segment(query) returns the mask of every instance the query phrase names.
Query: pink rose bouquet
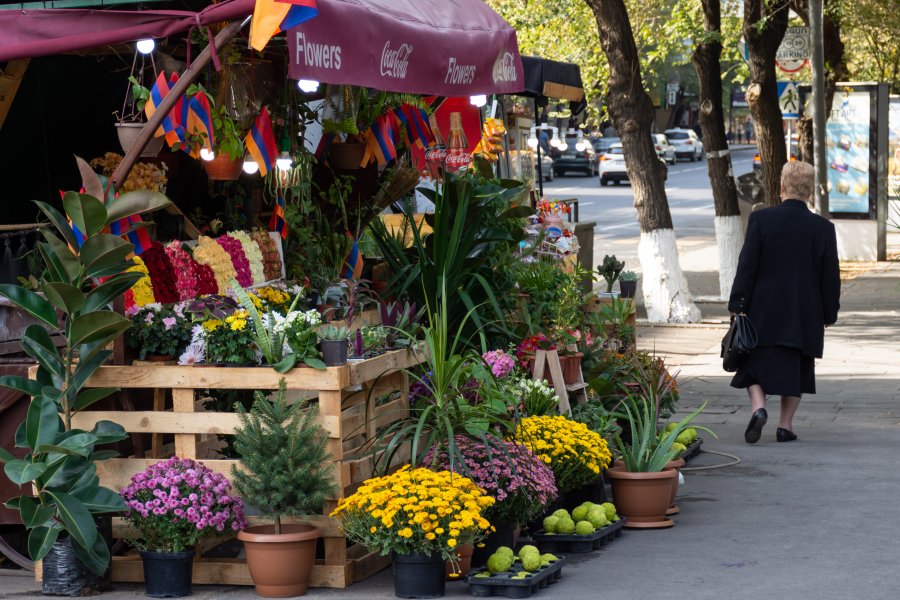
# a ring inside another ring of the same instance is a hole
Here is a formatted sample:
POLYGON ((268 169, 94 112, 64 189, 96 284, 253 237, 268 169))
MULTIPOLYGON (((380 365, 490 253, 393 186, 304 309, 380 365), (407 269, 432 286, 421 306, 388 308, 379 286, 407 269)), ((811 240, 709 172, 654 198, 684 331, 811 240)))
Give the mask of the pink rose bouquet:
MULTIPOLYGON (((236 273, 235 278, 242 287, 248 287, 253 285, 253 278, 251 273, 249 261, 245 254, 241 243, 235 238, 229 235, 223 235, 215 240, 229 255, 236 273)), ((220 294, 222 290, 220 286, 220 294)))
POLYGON ((175 457, 154 464, 132 477, 131 484, 120 492, 129 511, 125 518, 138 530, 140 548, 160 552, 181 552, 193 546, 204 538, 236 532, 246 527, 242 499, 232 495, 231 485, 224 475, 215 472, 193 460, 175 457))

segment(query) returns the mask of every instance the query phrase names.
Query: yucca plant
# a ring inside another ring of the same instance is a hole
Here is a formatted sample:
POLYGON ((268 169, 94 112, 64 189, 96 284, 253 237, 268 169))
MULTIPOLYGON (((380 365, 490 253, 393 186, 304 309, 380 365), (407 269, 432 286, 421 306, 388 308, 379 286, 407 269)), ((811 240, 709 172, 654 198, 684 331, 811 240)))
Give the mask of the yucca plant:
POLYGON ((108 421, 99 421, 90 432, 73 428, 73 415, 119 390, 111 388, 84 389, 85 384, 112 353, 107 346, 130 326, 130 320, 110 309, 111 304, 139 279, 142 274, 128 271, 134 246, 119 236, 103 232, 109 225, 134 215, 163 208, 170 201, 158 192, 134 191, 115 198, 104 190, 104 183, 83 160, 77 159, 86 193, 67 192, 61 201, 72 225, 64 215, 47 203, 35 201, 52 226, 40 229, 44 239, 37 247, 46 267, 40 278, 41 295, 16 285, 0 284, 0 294, 39 321, 27 327, 21 342, 23 351, 38 362, 35 379, 13 376, 0 376, 0 385, 31 396, 26 418, 15 433, 15 446, 29 450, 21 460, 0 448, 0 457, 6 476, 27 493, 8 501, 5 506, 18 511, 28 533, 28 551, 33 560, 42 560, 63 532, 70 537, 74 552, 91 571, 102 575, 111 559, 107 547, 94 522, 94 515, 126 510, 118 493, 100 486, 94 462, 117 455, 110 450, 95 450, 95 446, 123 440, 127 435, 121 425, 108 421), (49 332, 63 331, 66 346, 57 348, 49 332), (72 226, 83 233, 84 241, 79 245, 72 226))

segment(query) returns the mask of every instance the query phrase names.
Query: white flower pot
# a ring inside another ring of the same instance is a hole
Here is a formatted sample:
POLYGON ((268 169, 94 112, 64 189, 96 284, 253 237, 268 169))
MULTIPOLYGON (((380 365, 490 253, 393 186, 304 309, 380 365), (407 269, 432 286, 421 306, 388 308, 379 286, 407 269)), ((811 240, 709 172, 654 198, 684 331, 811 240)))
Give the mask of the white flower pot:
MULTIPOLYGON (((136 141, 146 123, 128 123, 124 122, 115 124, 117 133, 121 147, 126 154, 136 141)), ((165 137, 155 137, 150 139, 141 153, 141 157, 153 158, 157 156, 162 147, 165 137)))

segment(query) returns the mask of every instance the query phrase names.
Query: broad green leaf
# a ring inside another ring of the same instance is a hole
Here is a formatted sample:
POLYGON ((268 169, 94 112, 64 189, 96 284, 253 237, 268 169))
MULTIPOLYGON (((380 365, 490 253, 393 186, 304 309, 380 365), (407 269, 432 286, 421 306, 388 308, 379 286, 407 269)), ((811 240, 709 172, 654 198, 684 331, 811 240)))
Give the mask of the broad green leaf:
POLYGON ((4 464, 8 462, 16 459, 16 457, 4 448, 0 448, 0 464, 4 464))
POLYGON ((33 497, 25 496, 20 496, 19 510, 22 521, 28 529, 40 526, 44 526, 53 515, 54 511, 52 507, 40 504, 33 497))
POLYGON ((85 266, 87 277, 93 277, 95 272, 101 272, 114 266, 124 264, 124 260, 134 251, 134 245, 118 236, 109 234, 98 234, 85 241, 80 252, 80 257, 85 266))
POLYGON ((320 370, 325 370, 327 367, 323 361, 317 358, 311 357, 303 358, 303 362, 308 366, 315 369, 320 370))
POLYGON ((66 272, 53 251, 51 246, 45 242, 37 243, 37 248, 46 267, 46 269, 42 275, 42 279, 52 282, 69 282, 70 280, 66 272))
POLYGON ((20 486, 34 480, 42 475, 47 470, 47 465, 41 462, 35 463, 19 459, 15 459, 4 464, 4 471, 9 480, 15 484, 20 486))
POLYGON ((55 329, 59 327, 55 310, 52 304, 37 294, 18 285, 6 284, 0 284, 0 296, 6 297, 10 301, 38 319, 55 329))
POLYGON ((55 268, 61 269, 61 273, 65 275, 65 281, 70 282, 76 282, 81 274, 82 266, 80 261, 69 246, 50 231, 48 230, 40 230, 46 241, 48 254, 53 256, 55 268))
POLYGON ((81 501, 66 493, 55 491, 46 491, 48 495, 56 501, 58 514, 73 541, 85 548, 92 548, 98 536, 96 526, 90 513, 81 501))
POLYGON ((49 283, 45 282, 41 287, 47 299, 63 312, 70 315, 81 309, 84 303, 84 295, 81 290, 67 283, 49 283))
POLYGON ((98 535, 94 541, 93 545, 87 548, 82 546, 73 540, 72 548, 74 552, 84 565, 88 567, 92 572, 99 576, 103 576, 108 568, 110 560, 110 554, 109 549, 103 537, 98 535))
POLYGON ((107 225, 119 220, 131 216, 155 211, 163 208, 172 203, 165 195, 158 192, 153 192, 145 190, 140 190, 123 194, 109 205, 107 213, 107 225))
POLYGON ((88 163, 78 156, 74 156, 82 179, 82 186, 87 194, 95 198, 100 199, 104 198, 105 194, 104 187, 99 176, 88 163))
MULTIPOLYGON (((64 372, 64 367, 58 352, 55 348, 49 351, 40 341, 28 336, 27 332, 25 336, 21 339, 21 345, 25 353, 34 358, 53 375, 58 377, 62 377, 64 372)), ((42 329, 39 325, 32 325, 31 327, 42 329)))
POLYGON ((51 205, 40 201, 34 201, 35 203, 56 228, 67 244, 74 248, 77 248, 77 241, 73 232, 64 215, 51 205))
POLYGON ((107 210, 101 200, 91 195, 72 192, 67 192, 63 197, 63 207, 75 227, 81 231, 86 238, 98 234, 107 223, 107 210))
POLYGON ((92 457, 93 461, 96 462, 120 457, 122 454, 114 450, 101 449, 103 450, 95 450, 92 457))
POLYGON ((91 273, 91 277, 96 278, 103 278, 118 275, 125 271, 136 264, 133 259, 129 259, 121 263, 103 268, 95 268, 91 273))
POLYGON ((95 464, 92 462, 86 464, 85 468, 80 473, 77 478, 72 481, 68 489, 61 491, 74 492, 87 488, 99 486, 99 478, 96 473, 97 469, 95 464))
POLYGON ((295 367, 297 363, 297 355, 294 353, 290 353, 283 358, 278 363, 273 366, 274 370, 279 373, 285 373, 295 367))
POLYGON ((30 396, 35 396, 39 394, 43 386, 40 382, 20 376, 10 375, 0 376, 0 387, 4 387, 15 390, 30 396))
POLYGON ((114 422, 106 420, 101 420, 96 423, 90 433, 94 435, 98 438, 95 444, 100 445, 120 441, 127 438, 128 434, 122 426, 114 422))
POLYGON ((28 446, 33 449, 42 445, 54 443, 60 430, 60 421, 57 404, 51 399, 41 395, 33 398, 29 406, 26 418, 26 433, 28 446))
POLYGON ((27 421, 22 421, 17 428, 15 434, 14 438, 15 442, 15 447, 20 448, 28 448, 27 436, 26 432, 27 428, 27 421))
POLYGON ((92 388, 79 393, 74 404, 74 410, 79 411, 84 410, 96 402, 105 398, 119 391, 119 388, 92 388))
POLYGON ((113 338, 128 329, 130 325, 130 320, 112 311, 97 311, 81 315, 72 322, 70 328, 70 341, 73 346, 113 338))
POLYGON ((80 391, 90 377, 113 353, 109 350, 99 350, 92 356, 85 358, 79 361, 67 392, 69 395, 69 401, 73 400, 80 391))
POLYGON ((129 272, 117 275, 108 280, 88 293, 84 303, 83 311, 85 313, 107 308, 110 303, 117 298, 122 295, 136 283, 144 274, 137 272, 129 272))
POLYGON ((56 444, 58 447, 70 450, 82 456, 89 456, 98 440, 98 436, 92 433, 84 432, 69 436, 56 444))
POLYGON ((40 526, 31 530, 28 539, 28 546, 29 556, 36 561, 43 559, 50 550, 57 540, 60 530, 58 527, 46 527, 40 526))
POLYGON ((111 490, 104 487, 88 487, 74 493, 75 497, 84 503, 85 507, 93 513, 117 512, 126 510, 127 508, 121 496, 111 490))

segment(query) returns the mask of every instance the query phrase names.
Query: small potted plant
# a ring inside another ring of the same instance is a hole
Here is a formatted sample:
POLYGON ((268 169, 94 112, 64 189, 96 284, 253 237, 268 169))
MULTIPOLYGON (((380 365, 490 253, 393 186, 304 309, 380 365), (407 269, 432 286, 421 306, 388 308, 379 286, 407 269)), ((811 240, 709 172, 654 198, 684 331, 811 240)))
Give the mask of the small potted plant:
POLYGON ((456 473, 405 466, 392 474, 366 480, 354 494, 342 500, 330 515, 339 519, 347 538, 393 558, 395 596, 402 598, 433 598, 443 596, 445 587, 445 561, 457 561, 457 549, 465 540, 477 545, 492 526, 483 515, 484 511, 494 505, 495 499, 486 494, 471 480, 456 473))
POLYGON ((241 424, 235 433, 235 448, 241 458, 242 469, 233 466, 232 475, 237 489, 249 504, 258 508, 262 517, 272 520, 272 524, 251 526, 240 532, 237 538, 244 543, 248 566, 258 594, 265 597, 287 597, 305 594, 316 555, 316 543, 322 532, 314 526, 306 523, 284 523, 285 517, 321 514, 325 500, 335 492, 326 433, 316 421, 317 411, 302 402, 288 402, 285 398, 286 383, 282 380, 278 391, 269 400, 258 390, 249 413, 240 403, 234 404, 241 424))
MULTIPOLYGON (((235 180, 239 177, 242 170, 244 153, 243 135, 234 119, 228 114, 227 107, 223 105, 217 107, 213 98, 202 86, 197 85, 190 88, 185 100, 191 97, 202 94, 208 102, 210 112, 209 116, 213 128, 212 135, 212 155, 201 152, 202 163, 210 180, 235 180)), ((188 132, 185 140, 180 144, 179 148, 204 148, 210 145, 207 133, 195 129, 188 132)))
POLYGON ((137 531, 137 537, 131 541, 140 551, 143 563, 146 595, 155 598, 183 597, 191 595, 192 566, 196 545, 204 539, 239 531, 245 527, 243 501, 231 494, 231 485, 224 475, 212 471, 201 463, 185 458, 174 457, 149 466, 143 471, 132 476, 131 483, 119 493, 128 509, 125 518, 137 531))
POLYGON ((620 294, 622 298, 632 298, 635 296, 638 277, 634 271, 622 271, 619 276, 619 280, 620 294))
POLYGON ((597 267, 597 279, 602 280, 606 282, 606 292, 600 292, 600 298, 611 298, 619 295, 613 291, 613 287, 625 265, 624 261, 618 261, 615 255, 605 255, 601 265, 597 267))
POLYGON ((347 364, 350 333, 350 330, 346 327, 336 327, 333 325, 329 325, 319 331, 320 343, 322 350, 323 358, 326 366, 338 366, 347 364))
POLYGON ((323 370, 326 366, 321 359, 317 344, 318 340, 317 329, 322 323, 321 315, 316 309, 302 311, 291 311, 276 326, 276 331, 283 331, 285 342, 296 357, 296 364, 303 363, 310 367, 323 370))
POLYGON ((259 364, 261 360, 252 328, 248 311, 244 309, 238 309, 222 319, 211 318, 203 322, 201 326, 205 332, 206 356, 206 363, 215 365, 252 366, 259 364))
POLYGON ((156 303, 152 303, 141 308, 131 317, 132 323, 126 334, 127 345, 138 351, 140 360, 149 360, 155 362, 169 361, 182 354, 191 341, 191 324, 185 317, 183 311, 165 307, 156 303))
MULTIPOLYGON (((134 144, 146 124, 143 112, 151 92, 132 74, 128 79, 129 83, 121 113, 116 112, 118 119, 115 125, 118 138, 123 151, 127 153, 134 144)), ((142 157, 156 157, 161 150, 165 137, 152 137, 141 152, 142 157)))

